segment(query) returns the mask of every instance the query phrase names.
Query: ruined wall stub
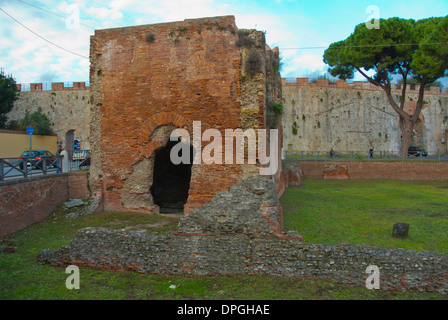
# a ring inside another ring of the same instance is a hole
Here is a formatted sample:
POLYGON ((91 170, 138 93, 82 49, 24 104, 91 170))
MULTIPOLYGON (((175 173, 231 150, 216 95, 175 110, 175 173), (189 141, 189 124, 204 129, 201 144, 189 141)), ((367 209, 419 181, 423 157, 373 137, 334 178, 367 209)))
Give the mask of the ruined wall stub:
MULTIPOLYGON (((90 142, 92 157, 90 172, 90 187, 93 193, 101 197, 104 210, 158 212, 151 193, 155 155, 167 142, 168 133, 174 128, 184 128, 190 131, 194 121, 201 121, 202 134, 206 129, 218 129, 224 137, 225 129, 264 128, 267 97, 281 103, 281 81, 274 60, 278 61, 278 51, 271 50, 264 44, 264 33, 249 29, 245 34, 253 40, 248 44, 239 44, 239 33, 233 16, 225 16, 151 25, 101 30, 97 30, 91 38, 90 61, 91 105, 90 142), (259 66, 255 73, 248 74, 244 62, 251 50, 259 54, 259 66)), ((259 174, 256 165, 223 164, 219 165, 192 164, 188 200, 184 207, 186 213, 210 201, 218 192, 225 191, 244 178, 259 174)))

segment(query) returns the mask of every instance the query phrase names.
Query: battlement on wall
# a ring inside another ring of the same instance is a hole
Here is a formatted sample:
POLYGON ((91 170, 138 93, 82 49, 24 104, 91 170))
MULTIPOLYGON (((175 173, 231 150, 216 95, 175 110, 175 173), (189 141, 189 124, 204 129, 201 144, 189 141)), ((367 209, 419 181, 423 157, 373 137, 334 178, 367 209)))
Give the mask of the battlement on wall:
POLYGON ((54 83, 39 83, 21 84, 17 84, 17 88, 19 92, 23 92, 27 91, 31 92, 54 91, 63 91, 84 90, 88 90, 91 88, 84 82, 73 82, 72 86, 65 86, 65 83, 61 82, 54 83))
MULTIPOLYGON (((340 88, 368 90, 375 91, 381 91, 382 89, 374 85, 367 81, 354 81, 353 83, 349 83, 344 80, 336 80, 333 84, 327 79, 318 79, 314 82, 310 82, 310 78, 297 78, 293 79, 289 78, 282 78, 282 86, 300 86, 323 87, 340 88)), ((448 95, 448 88, 446 88, 445 92, 441 92, 441 89, 438 87, 431 87, 427 90, 427 94, 438 95, 448 95)), ((418 94, 420 86, 416 85, 416 86, 407 85, 407 89, 406 93, 411 94, 418 94)), ((392 90, 401 92, 401 85, 392 84, 392 90)))

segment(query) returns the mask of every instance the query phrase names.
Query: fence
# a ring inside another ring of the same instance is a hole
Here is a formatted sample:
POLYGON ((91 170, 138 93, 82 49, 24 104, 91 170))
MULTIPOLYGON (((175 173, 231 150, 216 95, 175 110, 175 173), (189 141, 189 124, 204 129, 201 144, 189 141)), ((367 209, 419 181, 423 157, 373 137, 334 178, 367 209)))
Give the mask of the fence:
POLYGON ((26 178, 33 176, 56 174, 66 172, 72 172, 91 168, 90 167, 90 156, 88 156, 84 159, 74 160, 68 161, 68 167, 64 169, 62 158, 57 156, 43 156, 39 157, 5 158, 0 158, 0 182, 17 179, 26 178))
POLYGON ((401 156, 399 152, 387 151, 343 151, 345 152, 337 151, 284 151, 284 159, 294 159, 300 161, 410 161, 433 162, 441 162, 448 161, 448 154, 442 154, 439 150, 436 155, 429 155, 424 151, 411 151, 407 154, 401 156))

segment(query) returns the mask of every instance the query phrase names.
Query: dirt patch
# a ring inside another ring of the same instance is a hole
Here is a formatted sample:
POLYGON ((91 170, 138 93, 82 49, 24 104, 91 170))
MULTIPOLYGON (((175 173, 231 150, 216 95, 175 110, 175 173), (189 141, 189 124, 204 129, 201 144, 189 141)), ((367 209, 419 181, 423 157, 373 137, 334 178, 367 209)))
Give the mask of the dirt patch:
POLYGON ((109 224, 114 225, 116 225, 124 223, 128 223, 132 222, 128 220, 116 219, 114 220, 109 222, 109 224))
POLYGON ((153 223, 146 223, 138 224, 126 227, 124 229, 132 231, 147 231, 153 233, 153 232, 157 233, 171 230, 174 227, 178 228, 177 227, 177 221, 179 220, 175 219, 177 220, 167 221, 160 221, 153 223))
POLYGON ((114 226, 118 226, 123 225, 124 229, 129 230, 150 229, 165 227, 174 225, 178 225, 177 224, 178 219, 171 218, 173 219, 170 219, 162 220, 151 223, 141 223, 135 224, 135 221, 128 220, 124 219, 115 219, 109 222, 108 224, 114 226))
POLYGON ((443 213, 435 213, 433 214, 429 214, 428 217, 435 218, 447 218, 448 215, 443 213))
POLYGON ((147 224, 140 224, 126 228, 126 229, 135 228, 155 228, 167 226, 174 224, 170 221, 158 221, 158 222, 147 224))

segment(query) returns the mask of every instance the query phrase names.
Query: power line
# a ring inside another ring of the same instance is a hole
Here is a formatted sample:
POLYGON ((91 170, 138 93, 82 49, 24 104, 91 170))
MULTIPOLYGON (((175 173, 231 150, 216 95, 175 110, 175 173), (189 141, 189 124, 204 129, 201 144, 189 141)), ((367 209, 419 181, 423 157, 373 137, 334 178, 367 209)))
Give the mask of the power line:
MULTIPOLYGON (((381 47, 405 46, 428 45, 447 45, 448 42, 435 42, 433 43, 421 43, 399 44, 372 44, 368 45, 346 46, 334 46, 330 48, 332 49, 355 48, 381 47)), ((31 32, 45 41, 63 50, 78 56, 89 59, 89 57, 84 56, 71 51, 60 46, 41 36, 26 26, 6 12, 0 7, 0 10, 16 22, 31 32)), ((22 3, 54 15, 59 17, 67 21, 67 18, 63 16, 35 5, 26 2, 21 0, 16 0, 22 3)), ((282 50, 306 50, 323 49, 327 49, 330 47, 319 47, 309 47, 287 48, 279 48, 282 50)), ((81 23, 79 24, 94 30, 94 28, 85 24, 81 23)))
MULTIPOLYGON (((65 20, 67 20, 67 17, 61 15, 48 10, 43 8, 26 2, 21 0, 16 0, 24 4, 28 5, 37 9, 41 10, 59 17, 65 20)), ((96 29, 90 26, 82 23, 79 23, 79 24, 84 26, 93 30, 95 30, 96 29)))
MULTIPOLYGON (((367 45, 347 46, 334 46, 330 48, 332 49, 355 48, 378 47, 382 47, 403 46, 409 46, 430 45, 447 45, 448 43, 448 42, 436 42, 432 43, 420 43, 400 44, 373 44, 367 45)), ((300 47, 298 48, 279 48, 282 50, 301 50, 320 49, 326 49, 331 47, 300 47)))
POLYGON ((61 49, 70 53, 78 56, 84 58, 89 59, 89 57, 85 56, 82 55, 69 50, 62 47, 48 40, 35 32, 29 28, 13 17, 6 12, 1 8, 0 9, 3 13, 4 13, 9 17, 22 26, 40 38, 49 43, 61 49))

